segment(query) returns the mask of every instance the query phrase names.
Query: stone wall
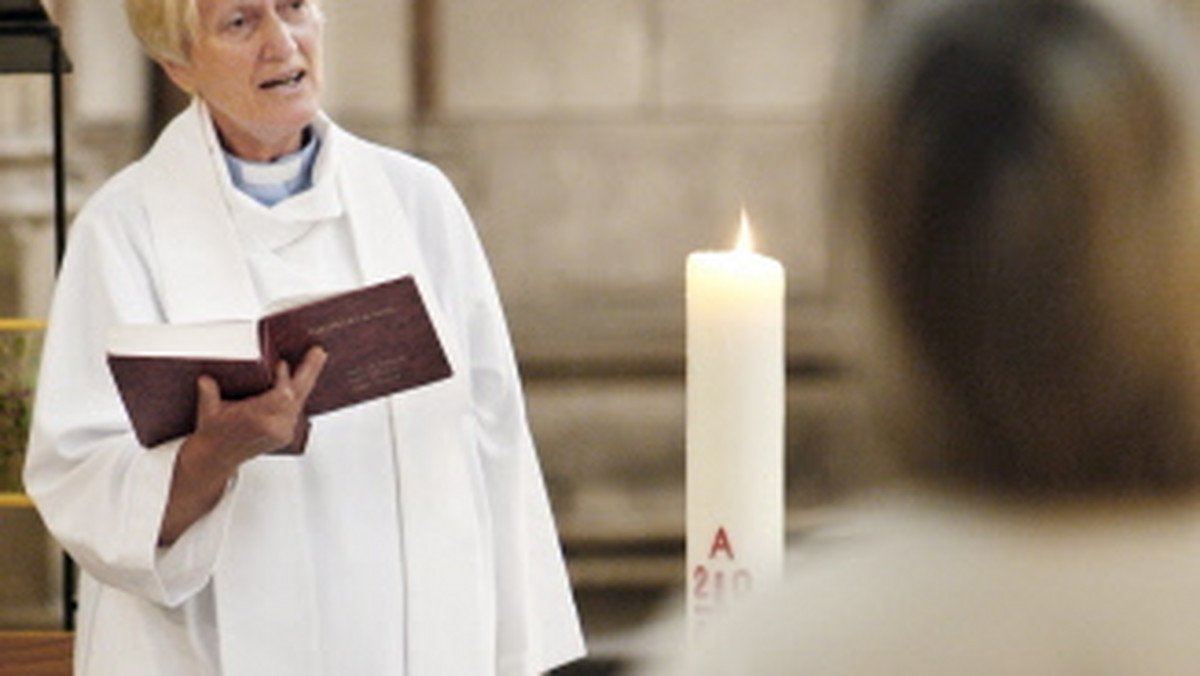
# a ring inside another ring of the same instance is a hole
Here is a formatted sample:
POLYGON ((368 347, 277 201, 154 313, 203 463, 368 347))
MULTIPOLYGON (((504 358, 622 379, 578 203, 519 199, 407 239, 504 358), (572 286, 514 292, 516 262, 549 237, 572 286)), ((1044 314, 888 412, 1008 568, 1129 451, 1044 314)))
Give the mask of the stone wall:
MULTIPOLYGON (((52 285, 55 260, 52 100, 50 75, 6 72, 0 75, 0 319, 19 317, 44 318, 52 285)), ((34 510, 18 497, 0 494, 0 575, 0 629, 61 626, 61 553, 46 535, 34 510)), ((10 446, 0 450, 6 468, 16 450, 10 446)), ((56 3, 46 3, 52 12, 56 3)))
POLYGON ((762 250, 781 259, 789 271, 789 354, 798 371, 824 373, 832 364, 825 334, 829 241, 822 194, 825 108, 839 46, 844 44, 854 4, 824 0, 615 0, 606 2, 452 0, 438 5, 439 96, 432 116, 415 129, 414 149, 448 170, 473 212, 496 272, 530 388, 530 404, 548 470, 564 501, 611 481, 617 486, 646 477, 638 458, 675 476, 682 465, 683 264, 688 251, 731 246, 740 207, 748 209, 762 250), (599 472, 572 472, 582 459, 599 472))

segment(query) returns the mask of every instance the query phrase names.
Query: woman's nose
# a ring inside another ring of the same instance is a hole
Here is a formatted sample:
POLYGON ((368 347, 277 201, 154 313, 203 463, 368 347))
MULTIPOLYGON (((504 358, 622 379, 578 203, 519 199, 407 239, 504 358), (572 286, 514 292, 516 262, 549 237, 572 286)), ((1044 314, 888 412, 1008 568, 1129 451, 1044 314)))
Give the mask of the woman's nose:
POLYGON ((265 20, 263 27, 264 34, 263 55, 269 59, 276 59, 289 56, 299 49, 296 38, 293 34, 293 27, 283 20, 272 11, 265 20))

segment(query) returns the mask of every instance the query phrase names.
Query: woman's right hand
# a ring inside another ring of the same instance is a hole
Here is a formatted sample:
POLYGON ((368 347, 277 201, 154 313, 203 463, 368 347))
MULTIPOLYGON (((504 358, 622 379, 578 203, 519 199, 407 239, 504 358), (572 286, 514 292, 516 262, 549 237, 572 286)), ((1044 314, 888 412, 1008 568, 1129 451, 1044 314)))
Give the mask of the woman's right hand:
POLYGON ((275 387, 260 395, 236 401, 223 400, 216 381, 204 375, 197 384, 199 395, 196 430, 183 444, 177 456, 168 501, 160 531, 159 546, 170 545, 189 527, 214 507, 222 495, 228 482, 242 463, 260 455, 284 448, 293 442, 303 420, 305 405, 327 360, 327 353, 318 346, 308 351, 293 373, 285 362, 278 363, 275 387))

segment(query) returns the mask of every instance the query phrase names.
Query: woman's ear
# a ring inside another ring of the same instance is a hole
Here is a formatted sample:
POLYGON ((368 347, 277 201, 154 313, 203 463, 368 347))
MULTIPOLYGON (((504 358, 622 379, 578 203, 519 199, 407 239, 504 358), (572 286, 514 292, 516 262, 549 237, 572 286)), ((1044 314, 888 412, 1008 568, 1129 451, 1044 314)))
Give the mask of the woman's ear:
POLYGON ((191 95, 195 93, 195 84, 194 69, 190 64, 167 59, 157 61, 159 65, 174 84, 187 94, 191 95))

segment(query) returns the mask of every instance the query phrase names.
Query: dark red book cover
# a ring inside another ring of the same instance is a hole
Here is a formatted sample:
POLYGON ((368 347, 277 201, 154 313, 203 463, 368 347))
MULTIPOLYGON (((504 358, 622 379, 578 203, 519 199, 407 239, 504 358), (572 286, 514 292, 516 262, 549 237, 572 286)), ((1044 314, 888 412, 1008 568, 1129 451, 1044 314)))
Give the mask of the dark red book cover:
POLYGON ((427 384, 450 376, 452 371, 414 279, 408 276, 321 299, 267 315, 258 321, 261 359, 232 359, 136 355, 110 353, 107 360, 140 444, 149 447, 193 432, 197 405, 196 381, 202 373, 216 378, 226 399, 238 399, 260 393, 271 388, 276 360, 285 359, 295 368, 310 347, 321 344, 329 357, 305 409, 312 416, 427 384))

